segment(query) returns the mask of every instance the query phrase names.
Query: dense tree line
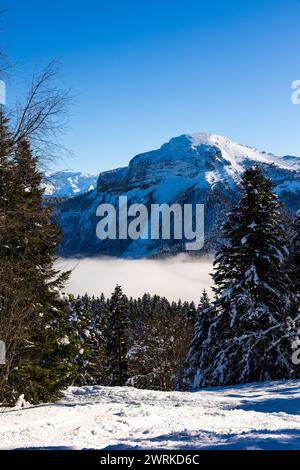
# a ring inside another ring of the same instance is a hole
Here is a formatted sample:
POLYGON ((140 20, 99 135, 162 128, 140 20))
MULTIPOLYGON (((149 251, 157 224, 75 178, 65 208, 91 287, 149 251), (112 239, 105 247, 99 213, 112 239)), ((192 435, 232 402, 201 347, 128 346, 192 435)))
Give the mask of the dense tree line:
POLYGON ((194 303, 170 302, 165 298, 155 295, 146 294, 141 298, 136 299, 128 298, 124 295, 120 286, 116 286, 115 290, 110 298, 106 299, 103 295, 99 298, 85 296, 70 299, 70 310, 69 319, 73 333, 80 343, 80 353, 75 361, 78 367, 78 376, 75 383, 79 385, 87 385, 98 384, 114 386, 130 385, 140 388, 164 390, 171 390, 182 387, 183 375, 186 357, 194 328, 194 324, 197 313, 194 303))

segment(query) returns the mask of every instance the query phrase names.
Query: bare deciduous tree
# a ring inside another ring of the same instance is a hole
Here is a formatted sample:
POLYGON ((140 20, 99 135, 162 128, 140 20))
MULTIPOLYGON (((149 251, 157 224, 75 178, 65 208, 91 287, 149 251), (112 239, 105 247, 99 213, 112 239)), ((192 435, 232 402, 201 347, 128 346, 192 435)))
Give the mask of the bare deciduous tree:
POLYGON ((49 63, 43 70, 34 72, 30 82, 27 87, 27 91, 25 97, 16 104, 15 108, 9 114, 13 126, 12 133, 12 141, 13 145, 17 145, 20 141, 26 138, 30 141, 36 155, 40 158, 43 163, 48 162, 67 152, 66 148, 61 145, 58 140, 58 136, 63 132, 67 124, 67 112, 72 100, 69 90, 61 90, 56 84, 59 73, 60 66, 58 62, 54 60, 49 63))

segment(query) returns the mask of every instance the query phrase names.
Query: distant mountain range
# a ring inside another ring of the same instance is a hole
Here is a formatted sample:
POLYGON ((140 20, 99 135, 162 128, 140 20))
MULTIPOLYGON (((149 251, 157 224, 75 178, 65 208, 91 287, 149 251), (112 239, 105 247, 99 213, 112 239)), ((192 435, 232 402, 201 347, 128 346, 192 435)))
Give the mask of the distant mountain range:
POLYGON ((275 186, 275 192, 293 214, 300 206, 300 158, 288 155, 281 157, 238 144, 225 137, 211 134, 197 133, 183 135, 173 138, 158 149, 135 156, 126 167, 100 173, 98 177, 77 173, 57 173, 49 178, 53 188, 47 187, 47 196, 68 198, 55 203, 54 216, 63 230, 63 239, 59 251, 61 256, 90 256, 101 255, 131 258, 152 257, 177 253, 184 250, 184 243, 173 240, 110 240, 100 241, 96 236, 96 225, 99 219, 96 215, 96 208, 101 203, 115 203, 119 195, 127 195, 129 204, 142 203, 148 207, 155 203, 205 203, 205 244, 202 254, 213 251, 220 238, 220 226, 225 214, 238 198, 238 186, 242 173, 248 168, 256 164, 260 167, 264 175, 272 179, 275 186))
POLYGON ((56 197, 63 198, 70 197, 84 193, 95 189, 97 184, 98 175, 92 175, 85 173, 80 172, 64 171, 60 171, 51 174, 47 174, 44 181, 45 197, 56 197))

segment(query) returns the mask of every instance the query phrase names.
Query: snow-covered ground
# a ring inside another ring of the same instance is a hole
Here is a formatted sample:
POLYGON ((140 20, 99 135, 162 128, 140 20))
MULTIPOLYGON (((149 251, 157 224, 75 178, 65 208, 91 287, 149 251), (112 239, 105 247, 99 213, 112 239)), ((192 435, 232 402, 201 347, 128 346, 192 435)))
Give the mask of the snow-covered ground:
POLYGON ((228 449, 300 449, 300 381, 287 381, 285 382, 273 382, 215 389, 206 389, 196 393, 143 391, 131 388, 113 388, 96 386, 88 387, 71 387, 66 393, 64 399, 57 403, 29 406, 23 409, 8 409, 0 414, 0 449, 44 448, 53 449, 228 449))

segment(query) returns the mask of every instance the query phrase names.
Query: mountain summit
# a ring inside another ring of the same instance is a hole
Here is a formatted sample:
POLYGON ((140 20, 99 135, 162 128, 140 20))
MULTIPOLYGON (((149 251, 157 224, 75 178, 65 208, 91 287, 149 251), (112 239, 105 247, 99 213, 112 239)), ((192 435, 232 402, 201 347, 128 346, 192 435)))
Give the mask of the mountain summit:
POLYGON ((228 181, 237 179, 240 173, 244 171, 247 166, 252 165, 256 163, 267 164, 273 163, 277 166, 283 169, 300 169, 300 158, 291 156, 279 157, 273 154, 259 151, 254 148, 241 145, 225 137, 213 134, 201 133, 191 133, 172 138, 169 142, 162 145, 160 149, 144 153, 135 157, 130 161, 129 168, 133 168, 140 165, 146 165, 149 169, 166 164, 167 166, 175 162, 190 165, 203 174, 208 182, 212 182, 219 181, 224 179, 228 181), (215 174, 210 173, 215 170, 215 174))

